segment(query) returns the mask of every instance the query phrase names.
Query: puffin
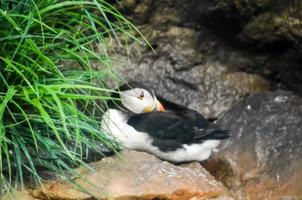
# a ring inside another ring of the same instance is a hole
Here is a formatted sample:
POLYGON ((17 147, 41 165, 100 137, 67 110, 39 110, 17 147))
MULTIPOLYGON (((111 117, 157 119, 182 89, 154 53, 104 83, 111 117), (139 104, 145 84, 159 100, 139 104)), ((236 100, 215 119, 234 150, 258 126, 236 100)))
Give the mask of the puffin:
POLYGON ((222 140, 227 139, 230 135, 228 131, 220 129, 218 125, 210 122, 202 115, 196 111, 169 101, 156 95, 153 90, 141 83, 132 81, 124 84, 117 88, 115 92, 111 95, 112 99, 107 102, 107 109, 102 118, 101 124, 102 130, 111 139, 118 143, 120 147, 130 149, 147 152, 153 154, 163 160, 175 163, 183 163, 193 161, 203 161, 209 158, 213 151, 215 151, 222 140))

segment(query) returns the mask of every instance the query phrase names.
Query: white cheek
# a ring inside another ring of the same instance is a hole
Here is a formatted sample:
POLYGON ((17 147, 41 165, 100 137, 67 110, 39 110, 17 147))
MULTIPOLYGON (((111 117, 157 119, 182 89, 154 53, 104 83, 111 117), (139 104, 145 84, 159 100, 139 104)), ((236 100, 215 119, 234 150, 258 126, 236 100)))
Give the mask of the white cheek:
POLYGON ((121 100, 123 105, 128 109, 133 112, 138 114, 139 113, 143 113, 143 112, 146 107, 151 107, 153 110, 155 107, 155 102, 152 95, 146 90, 142 89, 131 89, 133 90, 124 91, 120 93, 121 100), (143 99, 139 99, 138 96, 143 93, 145 94, 145 97, 143 99))
POLYGON ((136 97, 127 96, 125 95, 121 95, 121 99, 122 103, 126 108, 135 113, 142 113, 146 106, 145 104, 146 104, 145 102, 141 100, 136 97))

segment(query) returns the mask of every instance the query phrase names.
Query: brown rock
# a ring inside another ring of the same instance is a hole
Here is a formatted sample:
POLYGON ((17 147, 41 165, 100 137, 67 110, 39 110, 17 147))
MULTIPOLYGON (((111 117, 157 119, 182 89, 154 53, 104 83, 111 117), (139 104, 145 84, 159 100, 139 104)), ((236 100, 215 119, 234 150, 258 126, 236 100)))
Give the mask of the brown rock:
POLYGON ((302 134, 302 98, 289 92, 279 91, 274 92, 264 92, 252 95, 239 102, 231 109, 224 114, 217 122, 224 129, 230 130, 232 137, 222 145, 219 152, 215 155, 216 159, 208 162, 206 167, 234 193, 238 199, 265 200, 279 200, 283 199, 294 200, 302 199, 302 134))
POLYGON ((123 7, 127 8, 130 9, 128 8, 132 8, 137 4, 137 0, 123 0, 121 3, 123 7))
POLYGON ((84 168, 80 168, 76 170, 85 178, 74 180, 81 185, 89 194, 77 190, 71 185, 64 182, 55 181, 49 182, 42 187, 33 192, 34 197, 40 199, 66 199, 70 200, 77 199, 93 199, 93 197, 102 199, 133 200, 188 200, 225 199, 224 200, 233 199, 229 194, 227 189, 220 183, 215 180, 199 163, 193 163, 180 166, 176 166, 165 161, 160 160, 154 156, 146 153, 126 150, 122 152, 120 156, 108 157, 99 162, 94 163, 90 165, 94 171, 84 168))
POLYGON ((237 90, 238 90, 239 93, 244 94, 248 94, 255 93, 263 91, 268 91, 270 88, 270 83, 266 80, 259 76, 254 74, 250 74, 243 72, 232 72, 234 73, 229 73, 224 76, 225 83, 231 87, 232 87, 237 90))
POLYGON ((35 198, 31 195, 30 194, 28 191, 17 191, 13 194, 6 194, 6 195, 2 197, 0 195, 0 200, 13 200, 11 199, 18 200, 36 200, 36 198, 35 198))

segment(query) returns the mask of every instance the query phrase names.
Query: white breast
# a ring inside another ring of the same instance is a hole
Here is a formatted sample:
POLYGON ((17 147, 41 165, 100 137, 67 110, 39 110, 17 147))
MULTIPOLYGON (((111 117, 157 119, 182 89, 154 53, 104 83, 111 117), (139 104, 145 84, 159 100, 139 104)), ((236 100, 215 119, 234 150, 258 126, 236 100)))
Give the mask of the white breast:
POLYGON ((221 141, 217 140, 208 140, 202 143, 190 144, 191 145, 184 144, 183 147, 171 152, 163 152, 157 149, 153 149, 151 152, 163 159, 168 160, 174 162, 179 162, 198 161, 202 161, 208 159, 211 155, 213 151, 217 148, 221 141))
POLYGON ((128 125, 126 116, 120 111, 113 109, 109 109, 104 115, 103 117, 101 127, 102 125, 102 130, 110 136, 108 137, 110 137, 118 142, 124 147, 131 149, 138 149, 144 150, 145 147, 151 145, 152 140, 147 134, 136 131, 133 127, 128 125))

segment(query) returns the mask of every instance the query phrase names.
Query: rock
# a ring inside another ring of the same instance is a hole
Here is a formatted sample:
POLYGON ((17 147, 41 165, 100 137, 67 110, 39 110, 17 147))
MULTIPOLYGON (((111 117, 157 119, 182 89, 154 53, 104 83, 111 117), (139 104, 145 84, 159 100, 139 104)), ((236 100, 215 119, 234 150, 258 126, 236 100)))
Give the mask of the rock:
POLYGON ((17 191, 13 194, 6 194, 6 195, 2 197, 0 195, 0 200, 38 200, 32 196, 28 191, 17 191))
POLYGON ((189 67, 186 65, 179 69, 171 61, 164 57, 157 57, 157 58, 145 56, 139 63, 133 63, 129 64, 125 62, 116 65, 115 69, 122 74, 123 74, 125 79, 138 81, 142 82, 154 90, 159 95, 171 101, 187 106, 200 112, 208 118, 216 118, 222 113, 230 108, 241 98, 251 93, 269 90, 270 84, 268 81, 256 75, 252 75, 242 72, 228 72, 227 70, 228 66, 222 65, 222 63, 218 63, 206 62, 202 64, 189 67))
MULTIPOLYGON (((203 28, 188 22, 192 22, 189 10, 191 3, 184 3, 168 0, 170 1, 152 1, 152 5, 145 14, 144 20, 140 29, 146 36, 155 49, 156 53, 147 48, 143 48, 140 56, 133 50, 136 46, 130 46, 130 50, 127 53, 119 52, 125 55, 124 59, 119 56, 117 60, 113 63, 113 68, 118 72, 123 75, 123 78, 142 82, 157 91, 157 94, 171 101, 187 106, 200 112, 208 118, 216 118, 222 113, 226 111, 240 99, 248 94, 270 89, 270 83, 263 78, 257 75, 250 75, 244 72, 239 72, 242 68, 246 68, 250 66, 260 66, 264 59, 258 57, 251 61, 250 56, 230 48, 222 41, 210 32, 203 28)), ((133 19, 135 19, 136 14, 133 14, 133 19)))
POLYGON ((105 158, 98 162, 93 163, 89 165, 93 170, 85 168, 80 168, 76 170, 83 178, 75 178, 74 181, 82 186, 89 194, 75 189, 75 187, 63 181, 49 181, 39 188, 34 190, 30 191, 33 199, 73 200, 86 200, 95 198, 104 199, 110 197, 119 200, 135 200, 139 199, 144 200, 214 200, 233 200, 226 188, 219 182, 218 182, 197 162, 180 166, 176 166, 168 162, 160 160, 154 156, 146 153, 127 150, 116 156, 105 158))
MULTIPOLYGON (((207 0, 193 0, 194 4, 190 10, 196 21, 202 27, 198 29, 202 32, 204 27, 209 28, 213 34, 217 36, 222 40, 228 44, 220 47, 224 50, 214 48, 216 54, 219 55, 226 50, 234 52, 238 51, 237 55, 238 61, 228 59, 224 60, 217 58, 224 64, 231 62, 237 68, 243 58, 248 65, 243 65, 240 70, 250 73, 257 74, 273 82, 273 88, 279 88, 293 91, 301 95, 302 88, 301 84, 302 70, 301 66, 302 50, 302 33, 301 28, 302 16, 301 12, 302 6, 302 1, 296 0, 256 0, 252 1, 242 0, 221 0, 217 1, 207 0), (261 63, 257 61, 257 57, 261 59, 261 63)), ((224 54, 227 57, 229 53, 224 54)))
POLYGON ((267 199, 271 200, 278 199, 302 199, 302 134, 302 98, 289 92, 277 91, 275 92, 265 92, 253 95, 236 104, 233 108, 226 112, 217 122, 222 128, 230 130, 232 137, 222 145, 222 147, 212 160, 207 162, 206 166, 217 178, 223 182, 236 194, 238 199, 267 199))
MULTIPOLYGON (((290 16, 293 15, 290 10, 286 10, 281 16, 279 13, 271 12, 267 12, 256 17, 245 26, 242 33, 245 38, 263 43, 268 43, 270 44, 277 41, 286 41, 290 43, 296 43, 298 48, 301 48, 301 44, 299 41, 302 37, 302 32, 301 28, 302 22, 302 16, 290 16)), ((302 9, 302 3, 301 6, 302 9)))
POLYGON ((123 7, 129 9, 133 9, 134 5, 135 7, 137 3, 137 0, 124 0, 121 2, 123 7))
POLYGON ((254 93, 268 90, 270 87, 270 83, 264 79, 254 74, 250 74, 243 72, 232 72, 234 73, 230 73, 226 74, 223 80, 224 80, 225 84, 229 86, 229 87, 233 87, 234 89, 238 90, 238 93, 243 94, 252 94, 254 93))
MULTIPOLYGON (((196 2, 195 12, 200 14, 201 22, 205 19, 212 18, 216 24, 220 20, 226 24, 225 28, 232 33, 235 37, 240 36, 236 39, 242 39, 246 41, 253 42, 255 43, 255 39, 258 43, 271 44, 274 42, 282 41, 295 42, 299 46, 301 45, 300 41, 302 36, 301 27, 302 19, 302 15, 300 11, 302 7, 302 2, 298 0, 286 0, 288 1, 280 0, 259 0, 255 1, 237 0, 222 0, 217 2, 206 0, 196 2)), ((204 23, 211 25, 205 21, 204 23)))
MULTIPOLYGON (((301 15, 302 1, 296 0, 257 0, 253 1, 241 0, 221 0, 217 1, 207 0, 169 0, 165 1, 153 0, 139 0, 132 10, 133 12, 127 12, 127 17, 132 19, 155 48, 157 54, 153 58, 163 57, 178 69, 185 71, 199 64, 211 64, 220 65, 233 72, 241 71, 259 75, 263 78, 271 81, 272 88, 285 89, 293 91, 298 94, 302 94, 301 78, 302 76, 301 60, 302 56, 301 31, 301 15), (171 26, 176 27, 181 31, 188 29, 194 34, 192 36, 188 35, 182 37, 178 34, 172 36, 168 30, 171 26), (139 13, 134 12, 137 7, 141 7, 143 4, 146 8, 139 13), (190 42, 186 43, 188 39, 190 42)), ((145 61, 136 55, 131 61, 131 63, 138 63, 145 61)), ((221 111, 215 112, 210 117, 217 117, 221 111)), ((150 52, 151 51, 142 51, 143 57, 150 52)), ((222 101, 230 102, 231 101, 222 99, 222 101)), ((242 97, 244 94, 236 96, 242 97)), ((174 101, 178 101, 175 97, 174 101)))

